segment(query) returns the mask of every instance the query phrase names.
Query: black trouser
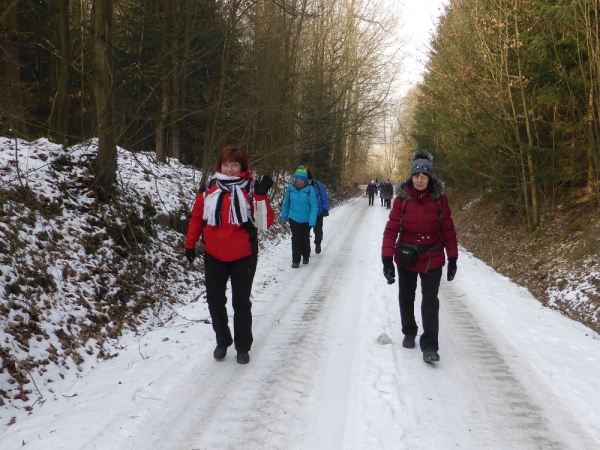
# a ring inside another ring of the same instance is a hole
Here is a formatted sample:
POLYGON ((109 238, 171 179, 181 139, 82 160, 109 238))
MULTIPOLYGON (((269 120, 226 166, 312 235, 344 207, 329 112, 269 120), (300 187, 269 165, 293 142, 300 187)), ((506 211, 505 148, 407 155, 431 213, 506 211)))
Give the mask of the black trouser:
POLYGON ((391 199, 385 199, 385 207, 386 205, 387 209, 390 209, 391 207, 391 199))
POLYGON ((422 299, 421 306, 421 315, 423 328, 423 332, 420 338, 420 347, 422 351, 432 349, 437 351, 439 348, 438 344, 439 324, 439 303, 438 294, 442 272, 442 268, 434 269, 426 273, 419 273, 408 270, 398 266, 399 290, 399 301, 402 329, 402 333, 406 336, 416 336, 418 331, 418 327, 415 320, 414 311, 415 294, 417 283, 417 276, 420 274, 422 299))
POLYGON ((257 262, 257 256, 253 255, 229 262, 224 262, 212 256, 205 252, 204 256, 206 293, 208 306, 212 321, 212 325, 216 335, 217 346, 229 346, 235 342, 236 351, 249 351, 253 342, 251 303, 250 298, 257 262), (231 277, 232 305, 234 312, 233 321, 235 341, 228 326, 227 299, 226 294, 227 282, 231 277))
POLYGON ((382 197, 380 197, 381 201, 381 206, 384 206, 384 198, 382 197))
POLYGON ((317 246, 318 245, 322 242, 323 236, 323 216, 318 214, 315 227, 313 228, 314 232, 314 242, 317 246))
POLYGON ((300 258, 309 259, 311 251, 310 240, 310 227, 308 222, 303 223, 299 223, 289 218, 289 222, 292 234, 292 263, 300 263, 300 258))
POLYGON ((369 200, 369 205, 374 205, 374 193, 369 192, 368 194, 369 200))

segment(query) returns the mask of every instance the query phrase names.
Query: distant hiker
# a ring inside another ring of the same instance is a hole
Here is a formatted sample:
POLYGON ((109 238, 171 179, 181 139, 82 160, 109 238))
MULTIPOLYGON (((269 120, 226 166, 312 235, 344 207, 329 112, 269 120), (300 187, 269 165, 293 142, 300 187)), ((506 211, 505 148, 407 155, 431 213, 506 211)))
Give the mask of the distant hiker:
POLYGON ((384 183, 382 180, 379 184, 377 189, 378 189, 381 202, 381 206, 384 206, 384 197, 383 193, 384 183))
POLYGON ((382 188, 384 202, 387 209, 391 209, 391 201, 393 197, 394 193, 394 189, 390 181, 388 179, 383 185, 383 190, 382 188))
POLYGON ((458 245, 455 230, 443 182, 433 175, 432 156, 424 151, 416 154, 413 160, 409 177, 400 182, 383 235, 382 250, 383 273, 389 284, 394 284, 395 278, 394 259, 396 263, 399 282, 399 300, 402 329, 404 335, 403 348, 414 348, 418 329, 414 315, 415 294, 418 276, 420 276, 422 299, 421 309, 423 332, 420 338, 420 348, 425 362, 439 361, 438 346, 439 322, 439 305, 438 292, 445 260, 444 249, 448 257, 447 280, 452 282, 457 270, 458 245))
POLYGON ((375 194, 377 191, 377 185, 374 180, 370 180, 372 181, 367 185, 366 192, 367 196, 368 194, 369 201, 369 205, 374 205, 374 198, 375 194))
POLYGON ((321 243, 323 239, 323 218, 329 215, 330 204, 328 195, 322 183, 313 179, 312 171, 307 170, 308 184, 312 186, 317 198, 317 207, 318 209, 316 223, 313 229, 315 234, 314 241, 316 254, 321 254, 321 243))
POLYGON ((263 176, 260 182, 254 182, 248 163, 248 155, 246 149, 230 145, 220 150, 214 176, 206 185, 201 187, 193 206, 185 243, 185 256, 191 264, 195 258, 195 245, 201 236, 204 244, 204 261, 206 296, 217 344, 213 354, 214 358, 219 361, 225 358, 228 347, 235 343, 238 364, 247 364, 249 360, 249 352, 253 343, 251 303, 250 296, 257 263, 258 247, 257 229, 254 223, 254 203, 263 202, 266 226, 270 227, 274 220, 274 213, 268 202, 267 193, 274 181, 267 175, 263 176), (229 278, 231 283, 234 335, 233 339, 228 323, 226 288, 229 278))
POLYGON ((308 175, 306 169, 302 165, 296 170, 294 182, 289 184, 285 193, 282 205, 282 221, 289 221, 290 228, 292 233, 291 241, 292 245, 292 268, 298 268, 302 257, 302 264, 308 264, 311 252, 310 237, 310 229, 316 225, 318 209, 317 200, 314 188, 308 184, 308 175))

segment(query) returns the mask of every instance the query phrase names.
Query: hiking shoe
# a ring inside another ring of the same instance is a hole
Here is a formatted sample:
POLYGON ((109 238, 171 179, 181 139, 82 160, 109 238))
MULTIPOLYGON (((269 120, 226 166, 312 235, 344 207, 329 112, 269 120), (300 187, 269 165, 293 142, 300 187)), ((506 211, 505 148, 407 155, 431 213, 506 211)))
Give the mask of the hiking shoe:
POLYGON ((292 268, 299 268, 299 263, 297 262, 293 262, 292 264, 292 268))
POLYGON ((237 363, 242 364, 246 364, 250 362, 249 353, 246 351, 239 351, 238 350, 236 360, 237 358, 237 363))
POLYGON ((440 359, 439 355, 436 350, 425 350, 423 353, 423 361, 429 363, 436 362, 434 361, 439 361, 440 359))
POLYGON ((303 258, 302 263, 304 264, 308 264, 309 262, 309 258, 303 258))
POLYGON ((214 359, 218 361, 219 361, 223 360, 226 356, 227 352, 227 346, 221 346, 217 345, 213 353, 214 359))
POLYGON ((320 244, 316 244, 315 247, 315 252, 316 254, 320 254, 321 252, 321 246, 320 244))
POLYGON ((405 348, 410 349, 415 348, 415 336, 405 336, 402 342, 402 346, 405 348))

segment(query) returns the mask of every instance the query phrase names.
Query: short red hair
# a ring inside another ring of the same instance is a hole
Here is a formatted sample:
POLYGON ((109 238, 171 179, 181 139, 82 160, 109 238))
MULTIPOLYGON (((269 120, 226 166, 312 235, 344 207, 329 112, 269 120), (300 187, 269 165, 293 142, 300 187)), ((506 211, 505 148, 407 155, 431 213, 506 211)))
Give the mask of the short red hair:
POLYGON ((248 167, 248 153, 244 148, 233 145, 228 145, 220 150, 217 161, 217 166, 220 171, 223 162, 236 162, 240 164, 243 172, 247 171, 248 167))

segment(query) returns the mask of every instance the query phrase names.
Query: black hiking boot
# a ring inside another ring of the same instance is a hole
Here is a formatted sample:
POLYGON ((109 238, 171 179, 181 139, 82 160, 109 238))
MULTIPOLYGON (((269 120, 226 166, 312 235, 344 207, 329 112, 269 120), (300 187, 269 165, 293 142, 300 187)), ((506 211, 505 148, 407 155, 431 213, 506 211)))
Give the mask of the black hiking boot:
POLYGON ((238 350, 236 360, 237 358, 237 363, 242 364, 248 364, 250 360, 249 353, 246 351, 239 351, 238 350))
POLYGON ((423 353, 423 361, 429 363, 436 362, 434 361, 439 361, 440 359, 439 355, 436 350, 424 350, 423 353))
POLYGON ((320 254, 321 252, 321 247, 320 242, 319 244, 315 244, 315 252, 316 254, 320 254))
POLYGON ((309 258, 307 257, 305 258, 303 258, 302 263, 304 264, 308 264, 309 262, 309 258))
POLYGON ((415 348, 415 336, 405 336, 402 342, 402 346, 405 348, 410 349, 415 348))
POLYGON ((299 262, 293 262, 292 264, 292 268, 299 268, 299 262))
POLYGON ((217 345, 213 353, 214 359, 218 361, 219 361, 223 360, 226 356, 227 352, 227 346, 221 346, 217 345))

